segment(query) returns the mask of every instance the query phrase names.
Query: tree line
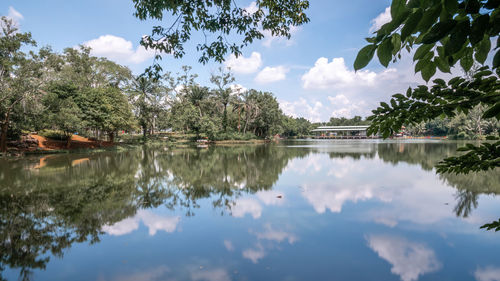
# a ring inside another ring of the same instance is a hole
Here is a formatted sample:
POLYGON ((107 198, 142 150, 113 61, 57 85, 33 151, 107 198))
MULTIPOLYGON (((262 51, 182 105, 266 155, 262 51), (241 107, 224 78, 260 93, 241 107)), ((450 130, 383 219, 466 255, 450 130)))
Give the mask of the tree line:
POLYGON ((106 59, 92 56, 90 48, 83 46, 76 48, 67 48, 60 54, 47 47, 37 48, 30 32, 20 32, 10 18, 2 17, 0 21, 0 145, 0 151, 6 151, 8 140, 16 140, 24 133, 35 131, 51 130, 47 135, 67 140, 67 147, 71 146, 71 135, 77 133, 100 140, 106 138, 112 142, 119 131, 140 132, 146 137, 160 130, 171 130, 214 139, 237 139, 264 138, 277 134, 292 136, 308 134, 310 122, 303 118, 296 119, 283 114, 273 93, 254 90, 244 90, 234 86, 234 78, 231 73, 221 68, 218 73, 212 74, 210 80, 213 87, 202 86, 196 82, 197 75, 190 73, 191 68, 186 66, 178 73, 166 72, 163 76, 151 77, 146 75, 134 76, 129 68, 106 59))

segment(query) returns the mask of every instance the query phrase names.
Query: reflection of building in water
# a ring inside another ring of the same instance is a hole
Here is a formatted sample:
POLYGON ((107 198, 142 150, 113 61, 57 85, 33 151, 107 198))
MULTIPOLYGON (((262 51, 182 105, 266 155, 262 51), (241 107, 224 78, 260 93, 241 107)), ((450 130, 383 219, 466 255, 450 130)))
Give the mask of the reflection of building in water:
POLYGON ((321 126, 311 131, 316 134, 314 138, 330 138, 337 139, 335 138, 346 139, 350 139, 377 138, 375 137, 368 137, 366 132, 369 126, 365 125, 361 126, 321 126))

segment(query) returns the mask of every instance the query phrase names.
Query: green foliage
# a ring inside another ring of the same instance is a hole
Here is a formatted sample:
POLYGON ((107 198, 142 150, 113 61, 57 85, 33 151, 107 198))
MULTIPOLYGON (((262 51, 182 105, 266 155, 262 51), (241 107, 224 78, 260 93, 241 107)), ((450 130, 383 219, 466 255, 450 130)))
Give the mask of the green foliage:
POLYGON ((500 231, 500 219, 497 221, 493 221, 495 222, 485 224, 479 228, 483 229, 483 228, 487 230, 492 230, 493 228, 496 232, 499 231, 500 231))
POLYGON ((44 129, 40 131, 39 130, 38 134, 49 139, 58 140, 67 140, 68 136, 63 131, 50 129, 44 129))
MULTIPOLYGON (((289 38, 291 27, 307 23, 309 19, 304 12, 309 6, 309 2, 304 0, 297 1, 285 0, 256 0, 258 11, 251 13, 238 6, 232 1, 213 1, 133 0, 136 9, 135 16, 141 20, 151 19, 169 22, 167 26, 154 26, 150 36, 143 36, 141 44, 148 48, 172 55, 176 58, 181 58, 185 53, 184 45, 191 37, 192 33, 196 31, 203 32, 207 40, 198 43, 195 48, 201 53, 200 62, 205 63, 212 59, 222 63, 227 53, 233 53, 237 56, 241 54, 241 49, 256 40, 264 37, 263 31, 269 31, 275 36, 281 36, 289 38), (241 43, 231 43, 227 41, 227 35, 235 35, 241 39, 241 43)), ((161 66, 155 65, 149 70, 160 70, 161 66)))
POLYGON ((467 174, 470 172, 486 171, 500 167, 500 141, 493 143, 484 143, 478 147, 471 144, 468 144, 464 147, 458 149, 458 151, 468 152, 466 154, 458 156, 446 158, 436 166, 438 173, 450 173, 461 174, 459 173, 467 174))
MULTIPOLYGON (((444 72, 448 72, 450 67, 459 62, 464 71, 469 71, 475 60, 483 65, 491 49, 491 39, 497 37, 500 30, 500 9, 497 1, 484 1, 471 0, 467 1, 451 0, 408 1, 398 0, 393 0, 391 7, 392 20, 377 31, 374 36, 366 39, 370 44, 360 50, 354 64, 355 70, 359 70, 368 64, 376 51, 382 65, 387 66, 391 59, 396 60, 400 58, 402 51, 418 47, 413 60, 418 62, 414 72, 420 72, 424 80, 428 81, 435 73, 437 67, 444 72)), ((497 50, 493 62, 492 68, 496 69, 500 64, 500 50, 497 50)))
MULTIPOLYGON (((484 66, 473 77, 474 80, 470 81, 460 77, 456 77, 452 79, 447 83, 441 79, 434 80, 434 84, 429 90, 429 87, 422 85, 414 89, 409 88, 405 95, 399 93, 394 95, 389 104, 382 102, 380 107, 374 110, 372 115, 368 119, 373 122, 368 131, 371 135, 379 133, 385 138, 400 130, 401 126, 418 124, 423 121, 428 121, 440 116, 454 117, 458 113, 462 113, 466 114, 477 105, 481 104, 489 106, 483 117, 486 118, 485 114, 496 108, 496 104, 500 101, 500 95, 498 92, 500 88, 500 84, 496 76, 484 66)), ((500 119, 500 115, 494 118, 500 119)), ((499 114, 494 112, 495 116, 499 114)))

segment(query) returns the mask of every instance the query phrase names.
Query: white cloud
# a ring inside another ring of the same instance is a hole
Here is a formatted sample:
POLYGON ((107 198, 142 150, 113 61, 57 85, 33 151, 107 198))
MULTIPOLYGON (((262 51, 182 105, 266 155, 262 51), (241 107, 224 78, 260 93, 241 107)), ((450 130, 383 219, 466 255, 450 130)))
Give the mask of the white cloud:
POLYGON ((226 59, 224 63, 226 67, 231 69, 232 72, 237 73, 244 74, 248 74, 256 72, 262 66, 262 61, 261 54, 257 52, 253 52, 248 59, 241 55, 242 56, 237 57, 233 54, 230 55, 228 59, 226 59))
POLYGON ((191 273, 191 279, 194 281, 230 281, 231 279, 229 273, 224 269, 216 269, 212 270, 204 270, 196 271, 191 273))
POLYGON ((281 110, 287 115, 294 117, 303 117, 313 122, 317 122, 321 121, 324 114, 321 114, 321 112, 324 108, 322 103, 318 101, 313 101, 312 104, 304 98, 300 97, 299 100, 290 102, 291 101, 280 100, 279 103, 281 110))
POLYGON ((340 94, 334 97, 330 96, 327 97, 331 104, 332 108, 331 112, 331 116, 336 117, 342 117, 351 118, 355 116, 355 115, 364 116, 369 114, 369 110, 365 109, 364 105, 366 105, 365 101, 360 101, 356 103, 352 102, 343 94, 340 94))
POLYGON ((275 67, 266 67, 258 73, 255 79, 256 82, 261 83, 269 83, 278 81, 286 79, 286 74, 289 70, 286 68, 282 66, 277 66, 275 67))
POLYGON ((175 231, 180 220, 180 216, 160 216, 153 213, 149 211, 141 210, 133 217, 125 219, 112 225, 107 225, 103 226, 102 230, 108 234, 118 236, 127 234, 133 231, 138 229, 140 220, 141 220, 148 229, 149 235, 153 236, 160 230, 170 233, 175 231))
POLYGON ((387 7, 383 13, 379 14, 376 18, 371 21, 372 24, 369 30, 370 32, 371 33, 376 31, 386 23, 390 22, 392 19, 391 15, 391 11, 390 7, 387 7))
POLYGON ((263 232, 254 232, 253 234, 257 237, 257 241, 254 247, 245 249, 242 253, 242 256, 250 260, 254 263, 258 263, 258 261, 266 256, 267 254, 266 250, 270 250, 275 248, 275 244, 278 244, 284 241, 288 241, 289 244, 293 244, 298 240, 297 236, 291 233, 281 230, 277 230, 273 228, 270 224, 265 224, 263 232), (262 240, 266 240, 265 247, 263 246, 262 240))
POLYGON ((230 207, 232 216, 240 218, 246 216, 244 215, 249 214, 255 219, 256 219, 260 217, 262 212, 262 207, 257 200, 250 198, 244 198, 242 199, 237 199, 232 207, 231 208, 230 207))
POLYGON ((243 251, 242 256, 245 258, 250 259, 253 263, 257 264, 258 260, 263 258, 266 254, 261 244, 257 244, 256 248, 250 248, 243 251))
POLYGON ((234 247, 231 241, 229 240, 225 240, 223 241, 225 248, 229 251, 233 251, 234 249, 234 247))
POLYGON ((477 281, 500 281, 500 267, 487 267, 485 268, 478 268, 474 273, 474 275, 477 281))
POLYGON ((139 225, 139 220, 135 217, 131 217, 133 218, 128 218, 116 223, 112 225, 107 225, 103 226, 102 230, 107 233, 111 235, 119 236, 130 233, 133 231, 138 229, 139 225))
POLYGON ((258 11, 258 9, 257 5, 255 1, 254 1, 249 4, 250 5, 244 8, 245 12, 249 13, 247 14, 252 14, 258 11))
POLYGON ((295 26, 290 26, 290 31, 291 37, 292 38, 288 39, 284 37, 273 36, 270 30, 262 30, 261 32, 263 33, 264 37, 263 42, 262 40, 262 45, 269 48, 270 47, 275 43, 284 43, 286 47, 287 46, 290 46, 294 44, 294 38, 296 34, 300 29, 299 27, 295 26))
POLYGON ((91 40, 83 43, 83 45, 90 47, 92 49, 91 53, 96 56, 101 57, 105 57, 109 59, 118 63, 127 64, 138 64, 150 59, 154 56, 154 51, 150 50, 146 50, 143 46, 139 46, 134 49, 132 42, 124 39, 124 38, 112 35, 103 35, 96 39, 91 40))
POLYGON ((7 17, 11 19, 17 24, 19 24, 19 20, 20 21, 24 19, 24 17, 20 12, 16 10, 11 6, 9 6, 7 17))
POLYGON ((438 260, 433 250, 424 244, 412 242, 400 237, 396 237, 379 235, 372 235, 367 238, 369 247, 381 257, 392 265, 391 272, 394 274, 399 275, 402 281, 414 281, 418 280, 419 276, 428 273, 434 272, 441 268, 441 264, 438 260))
POLYGON ((380 80, 391 80, 395 78, 395 69, 390 68, 378 73, 366 70, 359 71, 349 70, 345 64, 344 58, 333 58, 330 63, 327 58, 321 57, 316 61, 314 66, 307 71, 302 77, 302 80, 304 89, 340 89, 366 87, 372 87, 377 86, 380 80))
POLYGON ((229 86, 232 92, 231 94, 234 95, 239 95, 247 91, 248 89, 245 87, 239 84, 233 84, 229 86))
MULTIPOLYGON (((165 280, 167 279, 163 279, 169 275, 167 274, 171 272, 171 271, 167 266, 163 265, 160 266, 155 268, 150 268, 144 271, 131 273, 132 274, 127 274, 119 275, 109 280, 124 281, 146 281, 165 280)), ((101 280, 106 280, 106 279, 102 277, 98 279, 101 280)))
POLYGON ((274 230, 270 224, 266 224, 264 227, 264 232, 256 232, 255 234, 259 240, 268 240, 280 243, 286 240, 291 244, 292 244, 298 240, 297 236, 291 233, 281 230, 274 230))
POLYGON ((149 235, 154 236, 158 230, 162 230, 168 233, 171 233, 175 231, 180 220, 180 216, 168 217, 163 217, 150 212, 147 213, 144 211, 141 216, 142 220, 145 225, 149 230, 149 235))
POLYGON ((282 205, 284 202, 283 194, 280 192, 273 190, 261 190, 256 193, 256 196, 266 205, 282 205))

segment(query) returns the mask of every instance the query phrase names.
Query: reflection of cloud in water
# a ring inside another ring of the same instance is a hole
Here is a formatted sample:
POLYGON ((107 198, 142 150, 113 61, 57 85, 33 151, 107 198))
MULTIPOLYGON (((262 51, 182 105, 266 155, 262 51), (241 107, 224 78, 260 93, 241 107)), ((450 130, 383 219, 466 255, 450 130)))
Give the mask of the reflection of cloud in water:
POLYGON ((284 241, 288 241, 289 244, 292 244, 298 240, 298 237, 292 233, 287 232, 283 230, 278 230, 274 229, 270 224, 265 224, 263 232, 250 232, 256 235, 258 241, 253 248, 245 249, 242 253, 243 257, 248 259, 255 263, 257 263, 261 259, 265 257, 267 253, 266 250, 269 250, 275 247, 273 244, 278 244, 284 241), (269 241, 265 245, 263 240, 269 241))
POLYGON ((297 237, 293 234, 282 230, 274 230, 270 224, 266 224, 265 226, 264 224, 264 232, 256 232, 255 234, 259 240, 267 240, 274 241, 280 243, 285 240, 288 240, 289 243, 292 244, 297 241, 297 237))
POLYGON ((367 238, 369 247, 377 253, 380 257, 388 262, 392 265, 391 271, 392 273, 400 276, 401 280, 406 281, 413 281, 418 280, 419 276, 424 274, 433 272, 440 269, 441 265, 432 249, 423 244, 408 241, 404 238, 398 237, 378 235, 372 235, 367 238))
POLYGON ((191 279, 194 281, 230 281, 231 279, 228 272, 226 270, 222 269, 214 269, 212 270, 203 270, 195 271, 191 273, 191 279))
POLYGON ((500 267, 493 267, 489 266, 491 267, 479 268, 474 272, 475 279, 478 281, 500 281, 500 267))
POLYGON ((252 262, 256 264, 258 261, 258 260, 263 258, 264 256, 265 258, 266 253, 263 247, 260 243, 257 243, 255 247, 256 248, 251 248, 247 249, 242 252, 243 257, 248 259, 252 261, 252 262))
MULTIPOLYGON (((165 274, 170 272, 170 269, 166 266, 163 265, 156 268, 154 268, 140 272, 133 273, 125 275, 120 275, 114 278, 110 279, 109 280, 132 281, 145 281, 166 280, 170 280, 168 279, 164 279, 166 278, 165 274)), ((105 278, 101 277, 96 280, 103 281, 108 280, 105 278)))
POLYGON ((256 196, 266 205, 282 205, 284 202, 283 194, 284 193, 273 190, 261 190, 256 193, 256 196), (278 196, 282 196, 279 199, 278 196))
POLYGON ((302 186, 302 195, 314 208, 316 212, 323 213, 328 209, 332 212, 341 212, 344 204, 348 202, 357 202, 371 200, 375 200, 386 203, 366 212, 363 217, 388 226, 394 227, 399 221, 409 221, 421 224, 432 224, 455 216, 452 210, 453 206, 443 204, 455 201, 452 188, 443 183, 438 178, 433 172, 423 171, 419 167, 395 166, 385 163, 376 158, 360 161, 349 158, 322 159, 329 167, 328 172, 321 171, 315 174, 306 182, 302 186))
POLYGON ((239 217, 237 218, 243 217, 247 214, 249 214, 255 219, 259 218, 261 215, 262 211, 262 207, 258 201, 252 198, 243 198, 241 199, 237 199, 231 207, 231 213, 233 217, 239 217))
POLYGON ((324 161, 322 160, 325 156, 326 155, 316 154, 309 154, 306 158, 300 159, 301 158, 292 159, 285 169, 285 171, 292 171, 302 175, 308 172, 310 174, 319 172, 322 168, 322 164, 320 164, 324 161))
POLYGON ((112 225, 106 225, 101 229, 109 234, 118 236, 122 235, 127 234, 137 229, 141 220, 149 231, 149 235, 153 236, 158 231, 162 230, 166 232, 170 233, 175 231, 180 220, 180 216, 169 217, 171 216, 163 216, 157 215, 149 211, 144 210, 140 210, 134 217, 125 219, 112 225))
POLYGON ((233 251, 234 249, 234 247, 231 241, 229 240, 225 240, 223 241, 225 248, 229 251, 233 251))
POLYGON ((302 195, 306 198, 308 202, 312 204, 316 212, 323 213, 328 209, 332 212, 336 213, 341 212, 343 204, 347 201, 357 202, 359 200, 364 201, 373 198, 374 196, 383 201, 389 201, 389 198, 384 190, 379 190, 375 191, 373 185, 366 184, 352 185, 344 185, 337 183, 334 185, 324 182, 318 183, 308 183, 303 185, 302 195))

